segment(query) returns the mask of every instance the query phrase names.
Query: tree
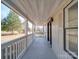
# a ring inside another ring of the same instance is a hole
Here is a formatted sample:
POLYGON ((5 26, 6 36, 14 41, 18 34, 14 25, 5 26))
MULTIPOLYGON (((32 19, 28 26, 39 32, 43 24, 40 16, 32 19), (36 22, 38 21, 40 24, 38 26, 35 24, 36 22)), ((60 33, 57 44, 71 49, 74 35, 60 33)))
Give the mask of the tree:
POLYGON ((1 20, 1 30, 4 31, 8 31, 8 26, 7 19, 5 18, 1 20))
MULTIPOLYGON (((6 27, 5 30, 8 31, 6 30, 11 31, 13 31, 11 32, 16 31, 20 32, 22 30, 22 26, 17 14, 15 12, 11 11, 10 11, 6 19, 7 21, 1 23, 4 23, 5 23, 6 27), (8 29, 7 30, 7 28, 8 28, 8 29)), ((5 26, 3 26, 3 24, 0 25, 4 28, 5 26)), ((3 29, 2 28, 2 30, 3 30, 3 29)))

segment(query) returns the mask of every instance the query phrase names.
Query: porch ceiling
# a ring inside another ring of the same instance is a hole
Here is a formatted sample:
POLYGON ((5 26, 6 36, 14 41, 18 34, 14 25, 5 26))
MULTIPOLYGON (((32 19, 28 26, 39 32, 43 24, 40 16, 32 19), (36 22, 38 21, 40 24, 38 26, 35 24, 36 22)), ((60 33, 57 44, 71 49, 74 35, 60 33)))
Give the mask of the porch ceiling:
POLYGON ((63 0, 3 0, 1 1, 9 7, 14 9, 15 10, 16 10, 25 17, 26 17, 30 20, 36 24, 42 25, 46 23, 47 22, 49 17, 51 17, 51 16, 56 9, 58 5, 62 3, 63 0))

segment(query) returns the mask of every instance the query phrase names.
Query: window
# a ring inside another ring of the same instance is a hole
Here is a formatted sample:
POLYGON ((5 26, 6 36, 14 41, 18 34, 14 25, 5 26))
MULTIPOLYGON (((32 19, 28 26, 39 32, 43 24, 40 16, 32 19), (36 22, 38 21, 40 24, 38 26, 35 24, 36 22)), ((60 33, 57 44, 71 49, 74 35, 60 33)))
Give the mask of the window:
POLYGON ((77 59, 78 53, 78 2, 75 0, 71 2, 65 9, 65 23, 64 21, 65 25, 64 27, 65 35, 64 33, 65 39, 65 50, 74 57, 76 57, 77 59))

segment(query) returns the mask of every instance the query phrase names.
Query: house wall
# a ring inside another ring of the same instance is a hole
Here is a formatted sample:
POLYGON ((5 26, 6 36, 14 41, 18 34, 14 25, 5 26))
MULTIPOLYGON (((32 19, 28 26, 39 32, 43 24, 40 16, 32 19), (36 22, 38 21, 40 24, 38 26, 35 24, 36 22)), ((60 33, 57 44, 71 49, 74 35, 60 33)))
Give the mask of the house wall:
POLYGON ((53 16, 54 21, 52 23, 52 48, 53 50, 56 54, 58 58, 59 59, 73 59, 64 49, 64 40, 63 36, 64 38, 63 25, 63 16, 64 18, 63 13, 63 9, 65 6, 61 8, 57 11, 56 12, 53 16))

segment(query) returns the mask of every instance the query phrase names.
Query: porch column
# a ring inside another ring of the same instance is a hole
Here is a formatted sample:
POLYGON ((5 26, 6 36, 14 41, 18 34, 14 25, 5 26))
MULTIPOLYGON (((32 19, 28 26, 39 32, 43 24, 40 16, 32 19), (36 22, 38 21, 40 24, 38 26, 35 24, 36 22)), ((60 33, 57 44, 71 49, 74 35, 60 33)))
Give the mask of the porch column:
POLYGON ((26 43, 26 49, 27 47, 27 41, 28 29, 28 21, 29 20, 25 19, 25 28, 26 40, 25 45, 26 43))
POLYGON ((28 34, 28 20, 26 20, 25 23, 25 31, 27 37, 28 34))
POLYGON ((33 33, 32 38, 34 38, 35 32, 35 24, 33 24, 32 27, 32 35, 33 33))

